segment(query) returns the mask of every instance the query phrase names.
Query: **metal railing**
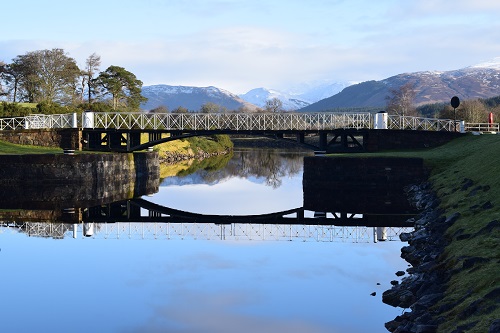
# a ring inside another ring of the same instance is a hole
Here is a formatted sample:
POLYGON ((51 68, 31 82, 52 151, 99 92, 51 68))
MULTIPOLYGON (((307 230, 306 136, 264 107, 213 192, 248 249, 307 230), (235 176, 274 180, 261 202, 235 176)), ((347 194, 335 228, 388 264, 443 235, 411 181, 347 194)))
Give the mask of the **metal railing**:
POLYGON ((499 132, 500 130, 500 124, 498 123, 466 123, 465 126, 465 131, 470 132, 499 132))
POLYGON ((121 112, 119 113, 93 113, 92 128, 137 129, 170 130, 204 130, 217 129, 241 131, 260 130, 325 130, 343 128, 354 128, 359 129, 372 127, 372 115, 368 113, 358 114, 318 113, 280 113, 258 114, 241 114, 231 113, 209 114, 196 113, 186 114, 175 114, 171 113, 161 114, 127 113, 121 112))
POLYGON ((38 114, 30 115, 23 117, 4 118, 0 118, 0 130, 9 130, 32 129, 41 129, 64 128, 69 128, 78 127, 78 119, 77 114, 73 113, 68 114, 62 114, 48 115, 38 114))
MULTIPOLYGON (((76 113, 66 114, 44 115, 31 115, 24 117, 0 118, 0 130, 42 129, 61 128, 75 128, 79 127, 88 128, 117 129, 125 130, 134 129, 164 130, 168 131, 183 130, 210 130, 214 129, 238 131, 277 131, 295 130, 299 131, 316 130, 351 129, 374 129, 374 114, 368 113, 230 113, 205 114, 199 113, 176 114, 172 113, 155 114, 138 112, 84 112, 79 118, 76 113)), ((499 124, 477 123, 460 123, 454 120, 393 115, 387 115, 387 129, 437 131, 459 131, 496 132, 500 131, 499 124)))
POLYGON ((419 117, 406 116, 394 115, 388 115, 388 129, 407 130, 413 130, 436 131, 458 131, 458 122, 448 119, 427 118, 419 117))

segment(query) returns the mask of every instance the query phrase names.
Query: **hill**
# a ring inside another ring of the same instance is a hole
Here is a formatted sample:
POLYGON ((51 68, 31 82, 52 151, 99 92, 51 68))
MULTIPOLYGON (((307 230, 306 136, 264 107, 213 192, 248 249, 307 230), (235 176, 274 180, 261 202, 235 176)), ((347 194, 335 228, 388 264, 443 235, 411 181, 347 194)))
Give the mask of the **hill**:
POLYGON ((500 63, 497 67, 478 67, 478 65, 457 70, 441 72, 431 71, 400 74, 380 81, 369 81, 350 86, 344 89, 340 93, 312 104, 301 109, 298 111, 311 112, 324 111, 338 108, 357 107, 377 107, 384 108, 386 104, 386 96, 390 95, 391 89, 396 89, 407 83, 413 83, 416 94, 415 103, 419 105, 432 103, 449 102, 452 96, 457 96, 463 100, 480 98, 484 99, 500 95, 500 63))
POLYGON ((223 107, 229 110, 236 110, 240 108, 244 108, 248 111, 254 111, 258 108, 254 105, 245 101, 236 95, 225 90, 214 87, 197 87, 181 86, 159 85, 153 85, 151 86, 146 86, 142 88, 142 95, 149 99, 146 103, 141 104, 141 108, 145 110, 150 110, 160 106, 165 106, 171 111, 181 106, 193 111, 198 111, 204 103, 214 103, 223 107))

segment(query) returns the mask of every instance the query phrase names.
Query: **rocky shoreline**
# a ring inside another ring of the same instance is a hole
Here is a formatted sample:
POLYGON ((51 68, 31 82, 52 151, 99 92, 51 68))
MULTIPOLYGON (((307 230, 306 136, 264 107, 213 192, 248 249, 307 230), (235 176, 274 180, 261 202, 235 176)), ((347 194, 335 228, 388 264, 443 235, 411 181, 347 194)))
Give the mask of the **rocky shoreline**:
MULTIPOLYGON (((434 306, 444 297, 448 282, 457 270, 449 269, 447 261, 443 255, 445 247, 453 240, 446 234, 446 230, 455 223, 460 216, 459 213, 446 214, 439 206, 439 200, 434 193, 429 182, 407 188, 407 194, 409 199, 421 212, 414 222, 415 228, 413 232, 401 234, 400 240, 409 244, 401 249, 401 257, 411 265, 407 270, 408 275, 403 278, 401 282, 391 281, 393 287, 383 293, 382 299, 385 304, 411 310, 406 312, 385 324, 386 329, 391 332, 400 333, 419 333, 436 332, 439 324, 445 320, 444 313, 449 311, 461 304, 463 299, 450 303, 444 303, 438 307, 434 306)), ((485 308, 484 304, 489 300, 498 299, 499 289, 495 291, 467 307, 460 315, 466 317, 479 311, 494 311, 498 306, 498 301, 496 306, 485 308)), ((463 265, 461 269, 470 269, 484 258, 463 258, 463 265)), ((489 328, 489 332, 500 332, 500 320, 495 320, 489 328)), ((472 330, 476 323, 472 323, 466 327, 457 327, 453 332, 464 332, 472 330)), ((499 221, 493 221, 480 232, 489 232, 493 228, 498 228, 499 221)), ((396 275, 401 276, 407 273, 399 271, 396 275)))

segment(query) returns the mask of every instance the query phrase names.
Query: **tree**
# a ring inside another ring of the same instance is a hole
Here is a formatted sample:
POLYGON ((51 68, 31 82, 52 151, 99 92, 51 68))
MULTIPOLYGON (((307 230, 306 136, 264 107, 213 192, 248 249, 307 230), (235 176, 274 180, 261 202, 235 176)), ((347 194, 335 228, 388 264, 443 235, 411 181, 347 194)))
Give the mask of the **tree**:
POLYGON ((401 86, 397 89, 391 89, 390 92, 391 95, 386 97, 387 103, 387 112, 390 114, 395 114, 403 116, 414 116, 418 114, 414 106, 414 102, 416 94, 413 83, 409 82, 401 86))
POLYGON ((272 113, 282 112, 283 110, 283 104, 281 100, 275 97, 274 98, 267 100, 266 103, 265 108, 266 112, 274 112, 272 113))
POLYGON ((459 114, 461 119, 467 122, 475 123, 488 122, 488 111, 484 103, 476 99, 474 100, 466 100, 462 102, 460 106, 460 110, 459 114))
POLYGON ((201 106, 200 111, 202 113, 215 113, 226 112, 227 110, 227 109, 215 103, 211 102, 206 102, 208 103, 205 103, 201 106))
POLYGON ((162 105, 160 106, 159 106, 150 110, 149 112, 152 113, 168 113, 169 111, 167 107, 163 105, 162 105))
POLYGON ((80 75, 80 70, 76 64, 75 60, 67 55, 64 50, 55 48, 51 50, 42 50, 29 52, 24 55, 17 56, 9 67, 9 74, 13 78, 14 88, 14 100, 16 100, 17 94, 21 90, 23 100, 30 102, 38 103, 43 101, 69 104, 74 101, 76 84, 77 80, 80 75))
POLYGON ((175 109, 171 111, 173 112, 171 113, 187 113, 189 112, 187 108, 180 106, 175 109))
POLYGON ((97 89, 98 86, 94 78, 95 74, 99 71, 99 68, 101 64, 101 60, 100 56, 95 53, 93 53, 86 59, 86 63, 85 68, 82 72, 83 81, 82 84, 83 87, 86 86, 88 97, 88 104, 90 105, 92 102, 92 96, 98 94, 97 89))
POLYGON ((126 70, 122 67, 116 66, 110 66, 105 71, 100 73, 96 80, 97 83, 104 89, 104 93, 110 94, 112 97, 112 102, 113 110, 117 110, 118 107, 127 107, 131 109, 139 109, 140 103, 147 101, 147 98, 141 95, 142 81, 138 80, 134 74, 126 70))

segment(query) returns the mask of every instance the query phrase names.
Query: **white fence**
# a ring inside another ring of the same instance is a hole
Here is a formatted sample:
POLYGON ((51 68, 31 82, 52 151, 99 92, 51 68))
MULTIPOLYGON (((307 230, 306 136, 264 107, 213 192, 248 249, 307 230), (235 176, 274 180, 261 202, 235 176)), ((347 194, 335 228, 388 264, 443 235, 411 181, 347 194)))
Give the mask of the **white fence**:
POLYGON ((413 130, 436 131, 499 131, 499 124, 482 123, 478 124, 466 123, 443 119, 389 115, 382 113, 373 114, 369 113, 248 113, 241 114, 235 113, 207 114, 198 113, 178 114, 173 113, 155 114, 136 112, 118 112, 108 113, 84 112, 79 118, 76 113, 51 115, 31 115, 24 117, 0 118, 0 130, 40 129, 63 128, 88 128, 119 129, 127 130, 132 129, 166 130, 210 130, 214 129, 239 131, 308 130, 361 129, 370 129, 374 128, 383 129, 413 130))

